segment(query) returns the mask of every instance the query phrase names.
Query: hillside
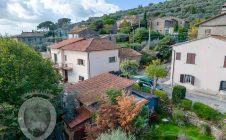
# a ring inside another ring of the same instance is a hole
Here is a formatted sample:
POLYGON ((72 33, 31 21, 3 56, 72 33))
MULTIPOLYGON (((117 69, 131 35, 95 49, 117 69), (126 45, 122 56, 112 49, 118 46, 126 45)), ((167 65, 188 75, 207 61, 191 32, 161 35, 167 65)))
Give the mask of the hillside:
MULTIPOLYGON (((144 11, 147 11, 148 15, 148 17, 156 17, 171 16, 175 16, 181 18, 189 20, 187 21, 192 21, 198 18, 209 18, 214 16, 220 13, 222 6, 226 1, 226 0, 170 0, 165 2, 154 4, 150 3, 149 6, 145 6, 145 7, 140 6, 137 8, 121 11, 108 15, 116 19, 120 19, 122 16, 136 14, 134 15, 138 15, 144 13, 144 11)), ((93 21, 102 19, 102 17, 91 17, 86 21, 80 22, 83 24, 88 24, 93 21)))

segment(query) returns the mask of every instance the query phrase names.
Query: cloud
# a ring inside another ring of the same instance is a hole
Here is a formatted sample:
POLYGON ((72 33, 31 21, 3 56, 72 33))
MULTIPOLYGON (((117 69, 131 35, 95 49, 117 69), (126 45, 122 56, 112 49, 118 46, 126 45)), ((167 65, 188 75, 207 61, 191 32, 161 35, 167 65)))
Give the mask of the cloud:
POLYGON ((6 33, 13 34, 17 34, 22 31, 30 31, 37 28, 35 27, 41 22, 48 20, 56 22, 57 19, 64 17, 71 18, 73 22, 76 22, 87 19, 88 17, 97 16, 102 16, 103 14, 107 14, 115 12, 120 10, 119 6, 106 2, 106 0, 50 0, 0 0, 0 33, 4 35, 6 33))

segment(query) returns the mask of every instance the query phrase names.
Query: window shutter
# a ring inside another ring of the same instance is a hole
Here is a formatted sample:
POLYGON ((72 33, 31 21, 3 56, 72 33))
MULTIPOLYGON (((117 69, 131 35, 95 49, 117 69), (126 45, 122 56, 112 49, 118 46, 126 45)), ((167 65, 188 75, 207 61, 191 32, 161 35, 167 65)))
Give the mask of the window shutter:
POLYGON ((195 64, 195 56, 197 55, 193 54, 191 55, 192 57, 192 62, 190 63, 195 64))
POLYGON ((183 83, 184 83, 184 74, 181 74, 180 77, 180 82, 183 83))
POLYGON ((190 54, 188 52, 187 57, 187 62, 185 63, 190 64, 190 54))
POLYGON ((226 57, 225 55, 224 64, 224 68, 226 68, 226 57))
POLYGON ((191 79, 191 84, 194 85, 195 79, 195 77, 193 75, 191 79))

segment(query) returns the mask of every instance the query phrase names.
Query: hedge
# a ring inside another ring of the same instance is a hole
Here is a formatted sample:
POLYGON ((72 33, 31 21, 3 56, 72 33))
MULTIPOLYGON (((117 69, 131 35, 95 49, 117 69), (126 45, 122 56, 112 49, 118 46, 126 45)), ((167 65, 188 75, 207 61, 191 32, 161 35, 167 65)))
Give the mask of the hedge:
POLYGON ((191 110, 192 106, 192 101, 188 99, 184 99, 182 100, 181 101, 179 107, 184 109, 185 110, 191 110))
POLYGON ((198 102, 194 103, 194 104, 192 108, 192 111, 199 117, 207 120, 216 121, 221 120, 223 116, 219 111, 215 110, 207 105, 204 104, 199 102, 198 102))
POLYGON ((157 97, 158 95, 162 101, 168 101, 168 97, 166 92, 161 90, 155 90, 154 93, 157 97))
POLYGON ((137 83, 133 85, 133 89, 143 92, 147 93, 151 93, 151 89, 148 87, 142 85, 138 83, 137 83))
POLYGON ((178 85, 176 86, 174 86, 173 89, 172 96, 172 100, 174 103, 178 103, 183 99, 186 97, 186 88, 184 86, 178 85))

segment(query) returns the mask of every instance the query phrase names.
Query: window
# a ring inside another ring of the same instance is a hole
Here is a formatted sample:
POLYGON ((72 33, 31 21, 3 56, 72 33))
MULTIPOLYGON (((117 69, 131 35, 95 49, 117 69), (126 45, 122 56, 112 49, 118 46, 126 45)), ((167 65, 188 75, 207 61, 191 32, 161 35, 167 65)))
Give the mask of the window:
POLYGON ((83 76, 79 76, 79 81, 84 81, 84 77, 83 76))
POLYGON ((77 61, 78 65, 83 65, 84 67, 85 64, 83 59, 78 59, 77 61))
POLYGON ((54 63, 57 63, 57 54, 54 54, 54 63))
POLYGON ((221 81, 220 84, 220 90, 226 91, 226 81, 221 81))
POLYGON ((109 63, 113 63, 116 62, 116 57, 109 57, 109 63))
POLYGON ((224 66, 222 67, 226 68, 226 57, 225 55, 224 62, 224 66))
POLYGON ((194 85, 195 79, 195 77, 191 75, 181 74, 180 77, 180 82, 183 83, 189 83, 193 85, 194 85))
POLYGON ((64 55, 64 60, 67 61, 67 55, 64 55))
POLYGON ((205 33, 206 36, 211 35, 211 29, 207 29, 206 28, 205 33))
POLYGON ((181 53, 177 52, 179 53, 176 53, 176 60, 181 60, 181 53))
POLYGON ((189 64, 195 64, 195 58, 196 54, 192 53, 187 53, 187 59, 186 63, 189 64))
POLYGON ((157 26, 159 26, 159 22, 157 22, 157 26))

